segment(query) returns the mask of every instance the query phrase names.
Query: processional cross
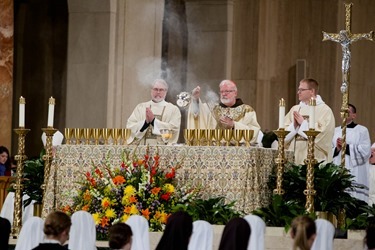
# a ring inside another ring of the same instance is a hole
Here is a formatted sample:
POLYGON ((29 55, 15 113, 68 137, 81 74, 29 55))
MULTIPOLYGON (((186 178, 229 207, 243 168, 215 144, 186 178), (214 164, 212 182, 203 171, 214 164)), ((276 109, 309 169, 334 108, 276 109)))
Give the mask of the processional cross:
POLYGON ((342 138, 341 161, 341 166, 344 167, 345 165, 346 136, 346 122, 348 115, 349 86, 350 84, 350 70, 351 52, 350 48, 351 44, 359 40, 368 40, 373 41, 374 35, 373 30, 368 33, 352 34, 351 31, 351 21, 352 3, 348 4, 345 4, 345 30, 342 30, 338 33, 327 33, 323 31, 323 42, 328 40, 340 43, 342 48, 343 57, 342 58, 342 77, 343 81, 340 89, 342 94, 342 101, 341 112, 340 112, 342 120, 342 138))

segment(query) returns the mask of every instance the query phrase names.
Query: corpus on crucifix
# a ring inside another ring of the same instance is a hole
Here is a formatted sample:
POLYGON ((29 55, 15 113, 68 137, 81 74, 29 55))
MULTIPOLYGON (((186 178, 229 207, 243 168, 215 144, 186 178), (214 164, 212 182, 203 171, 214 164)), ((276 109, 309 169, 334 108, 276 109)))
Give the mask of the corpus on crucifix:
POLYGON ((348 116, 349 90, 350 76, 350 70, 351 52, 350 48, 351 44, 359 40, 369 40, 373 42, 374 32, 354 34, 351 33, 351 8, 353 4, 352 3, 348 4, 345 4, 345 24, 346 28, 338 33, 327 33, 323 31, 323 42, 328 40, 340 43, 342 48, 343 57, 342 58, 342 77, 343 81, 340 89, 343 97, 342 100, 341 112, 342 122, 342 139, 341 162, 341 166, 345 167, 345 160, 346 138, 346 119, 348 116))

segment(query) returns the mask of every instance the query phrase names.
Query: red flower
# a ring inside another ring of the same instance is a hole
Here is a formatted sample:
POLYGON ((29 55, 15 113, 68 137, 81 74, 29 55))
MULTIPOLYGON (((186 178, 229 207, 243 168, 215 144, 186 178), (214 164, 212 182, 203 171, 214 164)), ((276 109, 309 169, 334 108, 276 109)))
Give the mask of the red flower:
POLYGON ((96 168, 95 171, 96 174, 99 175, 100 179, 101 177, 102 179, 103 175, 102 171, 98 168, 96 168))
POLYGON ((167 201, 170 199, 170 193, 168 192, 166 193, 162 195, 161 194, 161 199, 167 201))
POLYGON ((167 173, 166 176, 167 179, 171 179, 175 177, 175 169, 173 168, 172 167, 171 172, 167 173))

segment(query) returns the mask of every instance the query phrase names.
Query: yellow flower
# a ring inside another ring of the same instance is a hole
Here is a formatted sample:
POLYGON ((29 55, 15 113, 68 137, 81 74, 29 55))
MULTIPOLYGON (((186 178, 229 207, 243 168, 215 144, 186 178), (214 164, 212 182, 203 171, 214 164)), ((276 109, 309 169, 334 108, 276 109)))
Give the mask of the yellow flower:
POLYGON ((126 187, 124 191, 124 194, 127 196, 131 196, 135 194, 136 193, 136 189, 131 185, 130 185, 126 186, 126 187))
POLYGON ((168 184, 165 184, 163 188, 166 192, 171 193, 173 193, 175 190, 174 186, 172 184, 166 183, 168 184))
POLYGON ((131 215, 125 214, 122 216, 122 222, 126 222, 130 216, 131 215))
POLYGON ((168 220, 169 215, 164 212, 161 212, 160 214, 160 218, 157 220, 164 224, 168 223, 167 222, 167 218, 168 220))
POLYGON ((123 205, 127 205, 130 204, 130 197, 125 195, 124 195, 122 199, 122 203, 123 205))
POLYGON ((103 208, 107 208, 111 205, 111 201, 107 198, 103 198, 102 203, 101 204, 103 208))
POLYGON ((131 207, 130 214, 134 215, 135 214, 139 214, 139 212, 135 204, 134 203, 131 207))
POLYGON ((104 195, 106 195, 106 196, 111 194, 112 192, 111 187, 110 186, 106 186, 104 190, 104 195))
POLYGON ((96 213, 92 214, 93 219, 96 225, 98 225, 100 223, 101 219, 99 213, 96 213))
POLYGON ((105 213, 105 216, 109 218, 115 218, 116 216, 115 210, 111 208, 109 209, 107 209, 105 213))

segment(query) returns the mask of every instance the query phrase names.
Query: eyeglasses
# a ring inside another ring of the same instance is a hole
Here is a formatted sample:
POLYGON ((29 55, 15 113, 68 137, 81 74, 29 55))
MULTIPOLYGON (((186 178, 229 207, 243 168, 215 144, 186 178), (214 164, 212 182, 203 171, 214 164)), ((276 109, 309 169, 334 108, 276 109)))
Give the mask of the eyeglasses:
POLYGON ((302 92, 308 90, 312 90, 309 88, 306 89, 302 88, 298 88, 297 91, 297 93, 302 92))
POLYGON ((165 92, 166 90, 167 89, 157 88, 152 88, 152 91, 159 92, 165 92))
POLYGON ((228 94, 236 91, 234 90, 224 90, 219 92, 222 94, 228 94))

